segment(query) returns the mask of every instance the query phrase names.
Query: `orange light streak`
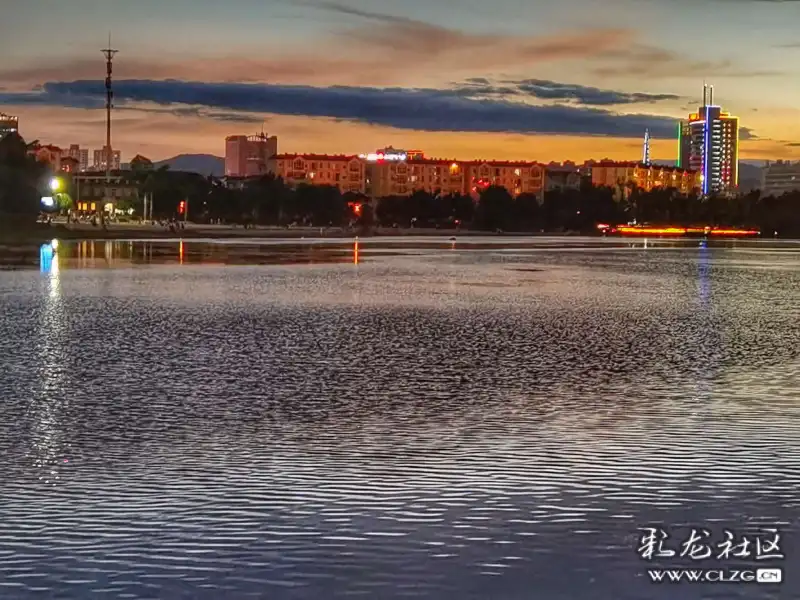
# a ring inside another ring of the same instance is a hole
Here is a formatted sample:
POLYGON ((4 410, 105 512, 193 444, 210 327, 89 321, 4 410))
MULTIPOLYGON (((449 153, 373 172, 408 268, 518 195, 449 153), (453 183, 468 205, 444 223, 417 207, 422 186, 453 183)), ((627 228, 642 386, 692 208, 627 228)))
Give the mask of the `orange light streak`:
POLYGON ((712 229, 710 232, 711 235, 758 235, 761 231, 753 230, 748 230, 726 229, 712 229))
POLYGON ((621 226, 616 229, 623 234, 646 235, 683 235, 687 233, 687 228, 682 228, 671 227, 661 228, 637 227, 625 226, 621 226))
POLYGON ((624 235, 672 235, 701 234, 721 236, 733 236, 756 235, 760 234, 760 230, 744 229, 725 229, 706 227, 691 227, 687 228, 677 227, 649 227, 627 226, 618 226, 617 231, 624 235))

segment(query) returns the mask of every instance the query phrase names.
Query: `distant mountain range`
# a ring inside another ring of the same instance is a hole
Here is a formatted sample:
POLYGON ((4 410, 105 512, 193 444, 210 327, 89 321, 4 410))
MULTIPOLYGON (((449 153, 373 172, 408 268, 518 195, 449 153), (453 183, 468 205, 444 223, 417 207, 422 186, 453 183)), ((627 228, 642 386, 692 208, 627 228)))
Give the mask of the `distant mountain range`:
MULTIPOLYGON (((219 177, 224 176, 224 158, 208 154, 183 154, 155 163, 156 168, 167 164, 170 170, 192 172, 219 177)), ((756 188, 760 185, 762 160, 749 162, 740 161, 740 187, 744 190, 756 188)), ((675 161, 656 161, 656 163, 674 165, 675 161)))
POLYGON ((191 172, 220 177, 224 176, 224 158, 219 157, 207 154, 182 154, 153 164, 157 168, 166 165, 173 171, 191 172))

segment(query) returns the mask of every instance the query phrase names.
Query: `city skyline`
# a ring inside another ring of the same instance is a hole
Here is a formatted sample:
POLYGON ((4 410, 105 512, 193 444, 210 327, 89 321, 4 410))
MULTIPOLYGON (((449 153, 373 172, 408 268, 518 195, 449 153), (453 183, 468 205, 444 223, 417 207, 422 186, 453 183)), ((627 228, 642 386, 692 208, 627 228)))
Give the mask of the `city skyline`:
POLYGON ((67 147, 71 144, 101 148, 104 144, 104 60, 100 51, 111 29, 116 49, 113 147, 130 156, 141 153, 156 161, 182 153, 224 154, 226 136, 264 130, 279 137, 281 152, 360 153, 386 146, 423 148, 429 156, 538 160, 633 159, 640 156, 645 129, 650 129, 653 160, 677 159, 676 123, 701 103, 703 81, 715 84, 717 102, 741 119, 741 160, 800 158, 799 85, 789 58, 800 53, 791 25, 800 15, 800 3, 753 0, 710 0, 682 5, 682 0, 613 0, 599 12, 585 0, 566 0, 557 6, 523 6, 515 0, 502 0, 495 5, 408 1, 401 6, 379 1, 268 3, 234 0, 221 6, 210 3, 163 0, 157 12, 112 0, 101 8, 85 0, 41 9, 42 0, 33 0, 15 9, 19 24, 0 44, 14 46, 0 74, 0 111, 19 116, 22 136, 67 147), (51 45, 36 42, 49 26, 51 45), (658 25, 645 31, 640 23, 658 25))

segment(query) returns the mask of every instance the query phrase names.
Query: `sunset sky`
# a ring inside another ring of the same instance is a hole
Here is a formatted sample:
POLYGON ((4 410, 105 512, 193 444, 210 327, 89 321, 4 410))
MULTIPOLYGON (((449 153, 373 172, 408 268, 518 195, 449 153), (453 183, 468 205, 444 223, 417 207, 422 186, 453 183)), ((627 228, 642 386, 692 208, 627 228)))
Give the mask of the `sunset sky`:
POLYGON ((516 158, 534 160, 639 159, 644 128, 651 128, 654 159, 674 160, 677 148, 675 122, 699 104, 704 80, 714 85, 716 101, 742 119, 742 159, 800 158, 800 1, 760 0, 495 0, 489 2, 474 0, 342 0, 338 2, 259 0, 69 0, 0 0, 5 17, 0 26, 0 111, 18 115, 23 137, 64 146, 74 142, 94 150, 104 144, 103 49, 110 30, 119 53, 115 60, 114 145, 127 161, 138 152, 156 161, 182 153, 224 154, 224 136, 262 131, 277 135, 281 152, 361 153, 385 146, 422 150, 429 156, 468 158, 516 158))

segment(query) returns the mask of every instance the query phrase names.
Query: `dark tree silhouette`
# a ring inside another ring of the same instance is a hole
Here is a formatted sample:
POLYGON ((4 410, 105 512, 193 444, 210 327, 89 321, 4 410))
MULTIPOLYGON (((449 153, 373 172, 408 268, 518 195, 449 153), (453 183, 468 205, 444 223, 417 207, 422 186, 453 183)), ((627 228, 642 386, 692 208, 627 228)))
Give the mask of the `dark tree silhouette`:
POLYGON ((505 187, 495 186, 490 186, 481 192, 479 201, 476 212, 474 225, 479 229, 484 230, 506 230, 513 229, 514 199, 505 187))
POLYGON ((30 219, 40 212, 41 197, 46 190, 47 182, 47 167, 28 153, 32 145, 27 143, 15 132, 6 135, 0 141, 0 212, 5 214, 7 219, 12 219, 12 215, 25 219, 30 219))

